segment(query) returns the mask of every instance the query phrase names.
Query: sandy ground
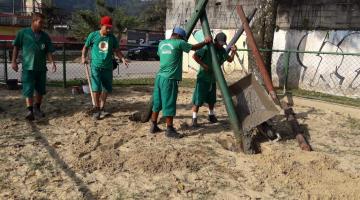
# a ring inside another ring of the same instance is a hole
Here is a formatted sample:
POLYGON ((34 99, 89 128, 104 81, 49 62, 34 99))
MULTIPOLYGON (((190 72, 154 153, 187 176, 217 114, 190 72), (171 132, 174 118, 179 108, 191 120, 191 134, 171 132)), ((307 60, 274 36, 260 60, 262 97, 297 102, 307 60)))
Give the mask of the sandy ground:
MULTIPOLYGON (((341 106, 295 98, 295 109, 302 127, 309 136, 310 142, 315 151, 311 152, 304 152, 300 150, 295 140, 286 136, 288 127, 278 125, 279 130, 284 139, 278 142, 265 141, 261 144, 262 154, 248 155, 231 151, 236 144, 222 103, 218 103, 216 110, 220 122, 216 124, 208 124, 206 117, 206 109, 202 108, 199 115, 201 127, 197 129, 190 128, 190 110, 191 90, 182 88, 179 95, 178 116, 175 121, 176 128, 187 137, 180 140, 172 140, 165 137, 163 132, 154 136, 148 133, 149 124, 134 123, 128 120, 128 116, 139 108, 143 107, 150 96, 151 88, 137 87, 115 88, 114 95, 110 97, 108 109, 114 114, 110 117, 95 122, 87 115, 86 110, 90 105, 90 97, 82 95, 72 96, 70 90, 50 88, 43 108, 48 115, 45 119, 31 123, 24 121, 24 107, 19 91, 8 91, 0 88, 0 172, 0 199, 360 199, 360 122, 359 109, 341 106)), ((279 115, 278 120, 283 120, 279 115)))

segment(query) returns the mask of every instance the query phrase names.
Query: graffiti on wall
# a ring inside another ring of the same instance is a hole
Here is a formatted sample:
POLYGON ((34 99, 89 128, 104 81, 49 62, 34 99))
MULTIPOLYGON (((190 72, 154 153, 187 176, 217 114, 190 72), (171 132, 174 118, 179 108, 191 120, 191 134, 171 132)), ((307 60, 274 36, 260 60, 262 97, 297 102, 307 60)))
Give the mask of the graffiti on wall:
MULTIPOLYGON (((323 31, 279 30, 275 34, 274 38, 273 49, 284 50, 297 50, 297 53, 291 53, 289 61, 289 70, 287 82, 289 87, 304 89, 327 93, 337 95, 342 95, 354 97, 360 97, 360 31, 354 31, 335 30, 323 31)), ((272 52, 272 72, 274 84, 281 87, 283 86, 285 79, 286 53, 282 53, 272 52)))
POLYGON ((304 34, 298 43, 297 50, 300 51, 315 51, 320 53, 315 54, 297 53, 296 57, 302 68, 301 82, 306 84, 311 87, 315 87, 319 85, 325 85, 329 88, 351 89, 354 90, 360 87, 360 56, 343 55, 325 54, 321 52, 330 52, 339 53, 354 52, 354 50, 358 50, 357 45, 360 45, 360 32, 354 32, 340 33, 328 31, 324 34, 320 35, 314 31, 304 34), (307 77, 307 83, 304 78, 307 77))

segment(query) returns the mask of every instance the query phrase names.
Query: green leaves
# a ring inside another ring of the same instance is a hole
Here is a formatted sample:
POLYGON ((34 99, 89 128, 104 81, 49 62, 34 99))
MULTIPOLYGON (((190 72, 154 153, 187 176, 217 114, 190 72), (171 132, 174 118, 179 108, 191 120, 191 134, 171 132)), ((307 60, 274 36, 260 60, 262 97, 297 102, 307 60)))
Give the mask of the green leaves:
POLYGON ((166 0, 158 0, 151 4, 147 5, 145 10, 144 3, 138 0, 133 0, 124 4, 122 8, 116 8, 108 7, 105 0, 96 0, 96 6, 95 11, 87 10, 80 10, 73 13, 72 18, 70 23, 71 27, 71 32, 77 39, 84 40, 90 32, 94 31, 99 29, 99 23, 101 16, 107 15, 112 17, 113 21, 113 28, 115 33, 123 32, 127 29, 134 29, 163 30, 165 29, 166 9, 166 0), (137 16, 130 15, 130 13, 138 13, 137 16), (133 5, 126 5, 131 2, 133 5))

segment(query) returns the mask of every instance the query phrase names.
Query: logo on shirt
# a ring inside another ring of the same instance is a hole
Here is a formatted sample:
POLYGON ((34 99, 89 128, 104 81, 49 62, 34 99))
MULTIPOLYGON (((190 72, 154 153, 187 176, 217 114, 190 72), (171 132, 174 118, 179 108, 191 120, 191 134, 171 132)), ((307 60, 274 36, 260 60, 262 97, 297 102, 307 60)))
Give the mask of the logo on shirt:
POLYGON ((166 43, 164 45, 163 43, 160 47, 161 54, 172 54, 172 50, 175 48, 171 45, 173 44, 166 43))
POLYGON ((108 42, 106 41, 101 41, 99 44, 99 49, 104 52, 108 51, 108 42))
POLYGON ((43 50, 45 49, 45 44, 41 44, 40 46, 42 51, 43 50))

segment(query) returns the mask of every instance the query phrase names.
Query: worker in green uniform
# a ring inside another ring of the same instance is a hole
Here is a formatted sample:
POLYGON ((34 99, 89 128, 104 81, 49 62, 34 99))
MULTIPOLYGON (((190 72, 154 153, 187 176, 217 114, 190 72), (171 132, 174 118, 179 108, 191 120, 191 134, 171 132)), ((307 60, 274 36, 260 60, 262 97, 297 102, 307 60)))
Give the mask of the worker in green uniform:
POLYGON ((47 56, 52 66, 52 71, 56 72, 56 66, 52 56, 52 54, 55 50, 50 39, 49 35, 42 30, 46 18, 40 13, 33 13, 31 27, 22 29, 18 32, 14 41, 13 40, 12 67, 16 72, 19 70, 17 59, 20 49, 22 53, 22 93, 26 100, 26 104, 28 111, 25 118, 31 121, 35 119, 44 117, 46 115, 41 110, 42 97, 46 94, 46 72, 47 74, 46 58, 47 56), (35 91, 35 102, 33 101, 34 95, 35 91))
MULTIPOLYGON (((192 101, 193 105, 192 110, 193 114, 192 121, 192 127, 198 127, 197 119, 197 115, 199 108, 205 103, 207 103, 209 108, 208 120, 212 123, 216 123, 218 121, 215 115, 214 110, 214 106, 216 102, 216 80, 213 71, 210 69, 216 65, 212 65, 212 59, 209 47, 205 47, 195 52, 193 58, 200 66, 198 71, 196 84, 193 95, 192 101)), ((216 53, 221 66, 225 61, 232 62, 236 53, 236 48, 234 45, 231 49, 231 55, 229 56, 223 46, 226 45, 226 35, 221 32, 216 35, 214 40, 216 53)))
POLYGON ((173 125, 173 118, 176 114, 176 103, 178 91, 178 82, 182 80, 182 62, 183 52, 187 53, 191 50, 197 50, 201 48, 212 41, 212 37, 206 37, 203 42, 193 45, 190 44, 185 41, 186 34, 185 30, 179 27, 174 28, 170 39, 167 39, 160 42, 158 49, 158 54, 160 58, 160 69, 156 77, 153 95, 153 105, 151 121, 151 125, 150 132, 155 133, 162 131, 157 125, 158 116, 160 111, 162 110, 163 116, 166 117, 166 124, 167 128, 166 132, 166 136, 173 138, 180 138, 181 136, 175 129, 173 125))
POLYGON ((124 64, 128 67, 128 62, 120 51, 118 39, 111 33, 112 29, 112 19, 108 16, 102 17, 100 22, 101 26, 100 30, 95 31, 89 34, 87 38, 84 46, 82 52, 82 63, 87 65, 87 53, 89 48, 91 48, 91 78, 91 89, 94 94, 95 104, 95 108, 93 116, 94 119, 97 120, 110 114, 104 110, 105 105, 108 94, 112 92, 113 69, 113 58, 114 54, 121 59, 124 64))

